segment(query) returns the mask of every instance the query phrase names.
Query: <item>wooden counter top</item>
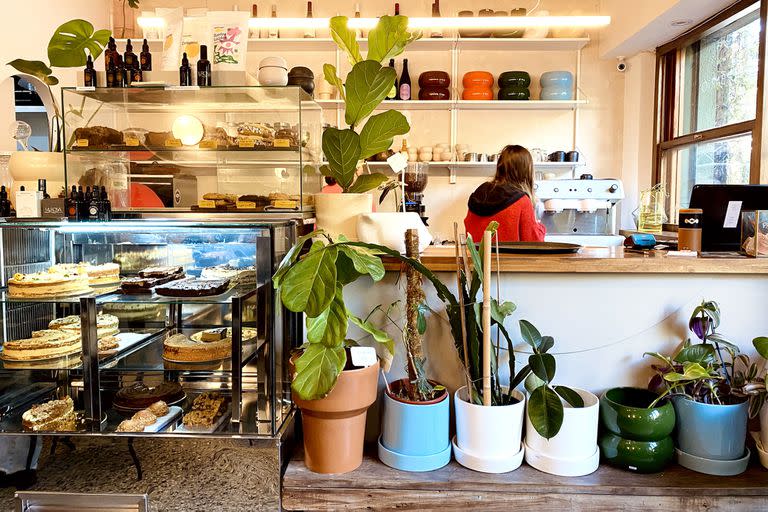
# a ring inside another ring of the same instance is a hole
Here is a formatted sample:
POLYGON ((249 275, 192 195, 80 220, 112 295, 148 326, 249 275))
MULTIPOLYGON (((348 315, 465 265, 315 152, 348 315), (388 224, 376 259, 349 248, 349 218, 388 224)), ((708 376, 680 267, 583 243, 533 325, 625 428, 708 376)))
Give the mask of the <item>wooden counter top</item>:
MULTIPOLYGON (((649 255, 625 251, 622 247, 612 248, 585 247, 575 254, 545 255, 534 255, 500 254, 500 267, 501 272, 520 273, 602 273, 657 274, 768 274, 768 258, 749 258, 733 253, 695 258, 685 257, 672 257, 660 252, 649 255)), ((433 271, 455 272, 454 246, 429 246, 422 255, 422 262, 433 271)), ((385 267, 391 271, 398 271, 401 265, 393 259, 385 257, 385 267)))

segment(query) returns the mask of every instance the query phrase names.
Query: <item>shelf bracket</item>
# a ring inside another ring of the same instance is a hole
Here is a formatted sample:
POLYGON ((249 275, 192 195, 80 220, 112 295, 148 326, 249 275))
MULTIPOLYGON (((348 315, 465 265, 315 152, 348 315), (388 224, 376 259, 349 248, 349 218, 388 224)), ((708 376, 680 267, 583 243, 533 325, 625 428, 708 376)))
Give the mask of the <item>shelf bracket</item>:
POLYGON ((455 165, 451 164, 448 166, 449 172, 449 184, 456 184, 457 182, 457 166, 455 165))

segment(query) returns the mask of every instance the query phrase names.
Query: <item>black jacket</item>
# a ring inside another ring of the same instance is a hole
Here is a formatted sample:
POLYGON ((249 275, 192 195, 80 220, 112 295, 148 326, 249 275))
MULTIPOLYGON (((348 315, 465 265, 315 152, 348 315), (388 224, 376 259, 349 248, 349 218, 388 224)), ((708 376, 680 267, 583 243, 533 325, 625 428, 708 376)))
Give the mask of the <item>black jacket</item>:
POLYGON ((508 184, 495 184, 492 182, 486 182, 479 186, 470 196, 468 202, 468 209, 475 214, 481 216, 488 217, 496 214, 513 204, 525 195, 524 192, 508 184))

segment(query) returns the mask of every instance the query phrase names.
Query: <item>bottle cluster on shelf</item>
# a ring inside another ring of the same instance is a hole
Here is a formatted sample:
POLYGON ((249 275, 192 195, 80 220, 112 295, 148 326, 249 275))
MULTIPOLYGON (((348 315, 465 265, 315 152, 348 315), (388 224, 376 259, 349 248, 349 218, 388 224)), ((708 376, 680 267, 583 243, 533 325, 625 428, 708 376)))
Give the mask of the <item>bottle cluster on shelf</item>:
MULTIPOLYGON (((144 39, 141 52, 138 56, 134 53, 131 39, 127 40, 124 54, 122 56, 117 50, 117 46, 114 38, 110 37, 107 47, 104 51, 104 56, 106 76, 106 87, 128 87, 135 82, 143 82, 143 72, 152 70, 152 58, 147 39, 144 39)), ((97 74, 94 68, 91 56, 89 54, 84 72, 84 85, 88 87, 99 87, 97 74)))

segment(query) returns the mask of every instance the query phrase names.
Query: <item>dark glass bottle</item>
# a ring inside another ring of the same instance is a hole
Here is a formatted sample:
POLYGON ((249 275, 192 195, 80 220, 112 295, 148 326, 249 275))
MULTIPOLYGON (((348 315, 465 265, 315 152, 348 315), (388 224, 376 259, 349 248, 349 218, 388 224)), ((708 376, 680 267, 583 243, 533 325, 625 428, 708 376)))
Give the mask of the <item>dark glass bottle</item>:
POLYGON ((89 218, 89 211, 90 205, 92 198, 92 194, 90 186, 87 186, 81 205, 80 204, 81 209, 80 216, 81 216, 80 220, 87 221, 89 218))
POLYGON ((47 192, 47 184, 46 179, 38 179, 38 192, 42 192, 44 200, 45 199, 50 199, 50 195, 47 192))
POLYGON ((200 45, 200 58, 197 63, 197 85, 202 87, 205 86, 211 86, 211 64, 208 58, 206 45, 200 45))
POLYGON ((408 59, 404 59, 403 64, 403 68, 400 80, 399 89, 399 99, 404 100, 411 100, 411 81, 408 69, 408 59))
POLYGON ((147 40, 148 39, 143 40, 142 50, 139 57, 140 63, 140 67, 141 71, 152 71, 152 57, 147 40))
POLYGON ((0 217, 10 217, 10 202, 8 198, 8 194, 5 185, 0 186, 0 217))
POLYGON ((138 59, 137 55, 133 51, 132 41, 129 38, 126 43, 126 48, 124 54, 124 65, 127 70, 131 70, 135 67, 139 67, 138 59))
POLYGON ((86 65, 84 72, 84 86, 89 87, 97 87, 97 74, 94 68, 92 59, 91 55, 88 55, 86 65))
POLYGON ((104 51, 105 61, 104 59, 105 67, 105 71, 109 71, 111 65, 114 65, 115 63, 114 55, 117 53, 115 39, 112 37, 110 37, 108 42, 107 47, 104 51))
POLYGON ((70 195, 67 199, 66 204, 66 213, 69 220, 76 221, 78 217, 77 191, 76 186, 72 184, 70 195))
POLYGON ((115 56, 116 65, 115 80, 115 87, 126 87, 130 85, 130 74, 126 72, 126 69, 122 58, 118 53, 115 56))
POLYGON ((109 65, 106 72, 106 86, 111 88, 121 86, 117 84, 118 80, 118 74, 116 62, 113 54, 109 61, 109 65))
POLYGON ((111 204, 105 187, 103 186, 101 187, 100 202, 100 220, 107 221, 112 220, 112 213, 111 204))
POLYGON ((395 7, 394 14, 396 16, 400 15, 400 5, 399 3, 395 3, 395 7))
POLYGON ((82 186, 78 186, 75 204, 76 210, 76 216, 75 220, 80 221, 84 220, 85 216, 84 205, 85 199, 83 190, 82 186))
MULTIPOLYGON (((394 88, 395 92, 394 96, 389 96, 389 95, 384 99, 390 100, 394 99, 398 99, 399 96, 398 81, 396 73, 395 72, 394 88)), ((393 69, 394 71, 395 67, 395 63, 394 59, 390 59, 389 63, 389 67, 393 69)))
POLYGON ((102 208, 100 204, 100 195, 98 187, 94 187, 93 194, 92 192, 90 200, 87 205, 88 209, 88 221, 96 221, 100 220, 100 213, 102 208))
POLYGON ((179 71, 180 75, 180 86, 192 86, 191 69, 186 52, 184 51, 179 71))

